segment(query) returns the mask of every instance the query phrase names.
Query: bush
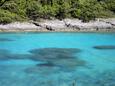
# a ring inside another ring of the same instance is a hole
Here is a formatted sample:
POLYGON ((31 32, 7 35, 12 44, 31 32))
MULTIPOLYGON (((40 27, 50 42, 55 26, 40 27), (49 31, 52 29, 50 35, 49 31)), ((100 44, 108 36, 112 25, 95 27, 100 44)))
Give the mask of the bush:
POLYGON ((84 21, 82 22, 88 22, 90 20, 94 20, 96 17, 96 11, 98 11, 95 5, 96 5, 96 0, 83 0, 78 2, 76 10, 74 12, 74 16, 72 17, 78 18, 82 20, 84 21))
POLYGON ((105 2, 107 6, 107 8, 115 13, 115 0, 105 0, 105 2))
POLYGON ((14 13, 12 13, 6 10, 0 9, 0 23, 5 24, 10 23, 14 21, 23 21, 23 19, 16 14, 14 13))
POLYGON ((39 15, 39 10, 41 6, 34 1, 29 2, 27 3, 26 14, 28 18, 32 20, 35 20, 39 17, 40 13, 39 15))
POLYGON ((70 7, 70 4, 67 2, 60 2, 58 6, 57 4, 57 8, 58 8, 56 12, 56 16, 55 17, 59 19, 63 19, 69 17, 70 17, 71 14, 69 13, 70 9, 69 11, 70 7))

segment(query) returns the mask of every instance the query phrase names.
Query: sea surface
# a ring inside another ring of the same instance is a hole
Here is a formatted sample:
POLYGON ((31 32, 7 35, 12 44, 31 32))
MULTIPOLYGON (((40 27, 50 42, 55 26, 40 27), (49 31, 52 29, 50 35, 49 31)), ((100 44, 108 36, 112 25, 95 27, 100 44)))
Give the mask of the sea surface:
POLYGON ((0 33, 0 86, 115 86, 115 33, 67 33, 61 32, 63 33, 56 33, 52 32, 50 33, 0 33))

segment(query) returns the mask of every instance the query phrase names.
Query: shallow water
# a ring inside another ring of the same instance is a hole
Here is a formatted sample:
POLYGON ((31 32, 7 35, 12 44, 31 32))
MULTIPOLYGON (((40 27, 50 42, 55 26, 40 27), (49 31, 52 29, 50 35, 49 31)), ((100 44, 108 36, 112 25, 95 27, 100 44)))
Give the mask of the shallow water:
POLYGON ((115 48, 114 50, 115 42, 115 33, 0 33, 0 86, 115 86, 115 48), (100 48, 95 48, 95 46, 97 47, 98 46, 100 48))

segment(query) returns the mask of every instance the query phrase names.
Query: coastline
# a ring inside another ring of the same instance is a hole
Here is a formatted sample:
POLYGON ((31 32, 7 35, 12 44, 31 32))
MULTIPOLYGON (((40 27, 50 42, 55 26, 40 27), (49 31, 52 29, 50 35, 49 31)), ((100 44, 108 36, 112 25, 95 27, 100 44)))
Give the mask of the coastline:
POLYGON ((55 31, 41 30, 32 30, 34 29, 29 30, 25 29, 27 30, 19 30, 15 29, 9 30, 1 30, 0 28, 0 33, 21 33, 19 32, 24 33, 28 32, 26 33, 32 32, 34 33, 35 31, 35 33, 39 32, 37 33, 41 32, 39 33, 44 32, 42 33, 49 32, 68 32, 66 33, 71 32, 79 32, 77 33, 81 32, 85 32, 83 33, 90 32, 88 33, 93 32, 91 33, 95 32, 93 33, 97 32, 102 33, 107 33, 105 32, 110 33, 108 32, 112 33, 110 32, 115 32, 115 30, 105 30, 107 29, 101 30, 97 30, 99 31, 93 30, 83 30, 85 31, 77 30, 65 30, 55 31))
POLYGON ((16 22, 4 25, 0 25, 0 32, 115 32, 115 18, 111 18, 105 19, 99 18, 93 21, 90 21, 86 23, 82 22, 81 20, 75 19, 65 19, 61 21, 59 20, 44 20, 40 22, 31 21, 25 22, 16 22))

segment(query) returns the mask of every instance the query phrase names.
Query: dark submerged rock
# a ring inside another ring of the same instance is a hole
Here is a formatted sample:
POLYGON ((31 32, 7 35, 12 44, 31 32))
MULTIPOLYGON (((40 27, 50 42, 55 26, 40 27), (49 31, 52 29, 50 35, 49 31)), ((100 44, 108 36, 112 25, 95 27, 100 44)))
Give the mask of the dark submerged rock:
POLYGON ((75 54, 81 51, 80 49, 66 48, 44 48, 40 49, 35 49, 28 51, 33 54, 32 58, 31 59, 35 60, 39 60, 52 61, 62 59, 68 59, 75 58, 74 54, 75 54))
POLYGON ((5 49, 0 49, 0 60, 7 60, 11 57, 10 53, 11 52, 5 49))
MULTIPOLYGON (((85 66, 86 62, 85 61, 80 59, 78 55, 76 55, 78 56, 74 55, 78 53, 82 51, 80 49, 68 48, 44 48, 40 49, 35 49, 28 51, 34 55, 30 58, 33 60, 37 61, 41 61, 46 62, 45 64, 41 64, 35 65, 39 68, 38 69, 40 68, 42 70, 43 67, 43 70, 44 70, 45 67, 47 71, 47 69, 50 70, 52 66, 53 68, 56 67, 60 68, 61 71, 71 71, 76 69, 76 67, 83 66, 85 66)), ((40 70, 36 70, 36 71, 40 71, 40 70)), ((41 71, 43 72, 45 71, 43 71, 41 71)))
POLYGON ((63 54, 61 53, 68 54, 72 54, 77 53, 81 51, 80 49, 70 48, 44 48, 40 49, 34 49, 29 51, 30 53, 35 54, 42 54, 40 55, 49 54, 63 54))
MULTIPOLYGON (((15 54, 10 52, 10 51, 2 49, 0 51, 0 60, 4 60, 19 59, 28 59, 33 60, 37 62, 37 61, 40 62, 38 61, 44 62, 36 65, 34 66, 36 67, 32 67, 32 69, 33 71, 31 72, 36 72, 37 72, 37 71, 42 73, 43 72, 47 73, 50 72, 58 70, 56 69, 58 68, 63 71, 63 70, 66 71, 71 71, 75 69, 77 68, 75 67, 83 66, 87 63, 83 60, 77 57, 79 57, 79 56, 75 54, 77 54, 82 51, 80 49, 68 48, 41 48, 43 49, 38 49, 30 50, 30 54, 17 54, 17 53, 15 54), (34 70, 35 68, 35 71, 34 70)), ((30 72, 31 68, 28 69, 30 72)))
POLYGON ((115 46, 113 45, 104 45, 100 46, 94 46, 93 48, 102 50, 101 49, 103 50, 110 49, 115 49, 115 46))
POLYGON ((32 56, 28 54, 14 54, 12 53, 8 50, 4 49, 0 49, 0 60, 4 60, 17 59, 28 59, 32 56))
POLYGON ((50 62, 46 62, 48 63, 38 64, 36 65, 39 67, 52 67, 56 66, 56 65, 50 62))
POLYGON ((34 74, 39 74, 43 76, 47 76, 51 74, 59 72, 60 69, 56 67, 48 67, 46 66, 42 67, 38 66, 40 67, 37 66, 33 66, 35 67, 28 68, 24 70, 25 73, 34 74))
POLYGON ((14 40, 6 38, 0 38, 0 42, 9 41, 14 41, 14 40))

